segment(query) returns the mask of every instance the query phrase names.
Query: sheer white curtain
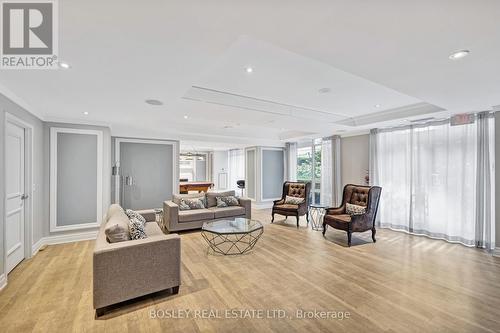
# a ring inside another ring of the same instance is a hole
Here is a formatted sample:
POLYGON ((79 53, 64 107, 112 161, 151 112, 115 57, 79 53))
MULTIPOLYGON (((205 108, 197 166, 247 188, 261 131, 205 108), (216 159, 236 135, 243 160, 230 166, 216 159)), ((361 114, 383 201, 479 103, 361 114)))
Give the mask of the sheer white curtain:
POLYGON ((450 126, 448 121, 436 122, 425 125, 392 130, 373 131, 371 138, 371 175, 373 184, 382 186, 382 194, 378 219, 381 226, 429 236, 455 242, 489 248, 494 245, 494 185, 494 118, 489 114, 479 114, 474 124, 458 126, 450 126))
POLYGON ((296 181, 297 179, 297 143, 295 142, 288 142, 287 144, 286 142, 287 164, 287 179, 290 181, 296 181))
POLYGON ((229 185, 228 189, 237 190, 237 181, 245 179, 244 156, 244 150, 240 149, 234 149, 229 151, 229 185))
POLYGON ((320 191, 321 204, 328 206, 336 206, 340 204, 342 192, 340 159, 340 137, 338 136, 322 138, 321 151, 321 182, 320 191))
POLYGON ((333 204, 333 159, 332 138, 323 138, 321 146, 321 175, 320 196, 321 204, 331 207, 333 204))

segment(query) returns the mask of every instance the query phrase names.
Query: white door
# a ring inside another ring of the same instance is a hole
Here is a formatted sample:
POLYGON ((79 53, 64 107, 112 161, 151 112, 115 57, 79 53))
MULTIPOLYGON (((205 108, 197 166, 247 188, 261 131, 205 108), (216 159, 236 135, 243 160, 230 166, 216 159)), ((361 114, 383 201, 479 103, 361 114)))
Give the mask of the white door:
POLYGON ((25 162, 24 153, 25 145, 24 141, 25 135, 25 129, 7 122, 6 133, 6 208, 7 215, 6 218, 6 239, 7 261, 7 274, 24 259, 24 202, 27 197, 24 192, 25 162))

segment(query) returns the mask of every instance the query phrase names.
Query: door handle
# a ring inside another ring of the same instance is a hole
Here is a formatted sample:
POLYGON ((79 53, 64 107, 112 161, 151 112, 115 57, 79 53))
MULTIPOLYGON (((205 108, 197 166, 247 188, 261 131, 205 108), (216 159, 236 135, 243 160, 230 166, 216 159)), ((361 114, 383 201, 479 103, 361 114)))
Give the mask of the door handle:
POLYGON ((25 194, 21 195, 21 198, 19 199, 24 200, 28 199, 29 195, 25 194))

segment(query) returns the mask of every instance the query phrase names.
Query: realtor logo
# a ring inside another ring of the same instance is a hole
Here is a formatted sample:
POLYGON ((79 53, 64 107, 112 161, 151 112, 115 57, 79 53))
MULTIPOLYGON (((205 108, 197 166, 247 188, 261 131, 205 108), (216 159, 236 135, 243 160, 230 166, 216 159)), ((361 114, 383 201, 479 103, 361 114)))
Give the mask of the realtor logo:
POLYGON ((57 55, 58 51, 57 28, 57 8, 55 0, 35 1, 26 2, 5 0, 1 2, 1 27, 2 31, 1 54, 0 68, 5 69, 50 69, 57 68, 57 55))

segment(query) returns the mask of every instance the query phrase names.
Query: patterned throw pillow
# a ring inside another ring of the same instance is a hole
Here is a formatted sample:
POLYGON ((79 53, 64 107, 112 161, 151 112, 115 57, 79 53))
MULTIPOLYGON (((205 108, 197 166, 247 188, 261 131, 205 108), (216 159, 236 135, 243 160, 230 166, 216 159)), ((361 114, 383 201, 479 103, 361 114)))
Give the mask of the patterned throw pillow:
POLYGON ((138 219, 134 217, 130 219, 129 226, 130 237, 132 240, 141 239, 147 238, 147 234, 145 232, 145 227, 143 223, 138 219))
POLYGON ((217 205, 218 208, 220 208, 232 206, 239 206, 239 199, 234 196, 224 196, 222 197, 216 197, 217 205))
POLYGON ((179 210, 182 211, 186 210, 190 210, 189 204, 188 206, 182 199, 179 203, 179 210))
POLYGON ((145 225, 146 221, 144 217, 140 214, 135 211, 130 209, 126 209, 125 213, 130 220, 131 220, 134 218, 138 220, 144 225, 145 225))
POLYGON ((304 198, 302 198, 290 196, 287 195, 285 198, 285 204, 291 204, 298 205, 303 203, 304 202, 304 198))
POLYGON ((190 210, 191 209, 204 209, 205 207, 204 199, 198 198, 183 198, 180 203, 181 203, 182 206, 185 207, 184 205, 188 206, 190 210))
POLYGON ((352 204, 348 203, 346 203, 346 213, 350 215, 361 215, 366 213, 366 207, 352 204))

